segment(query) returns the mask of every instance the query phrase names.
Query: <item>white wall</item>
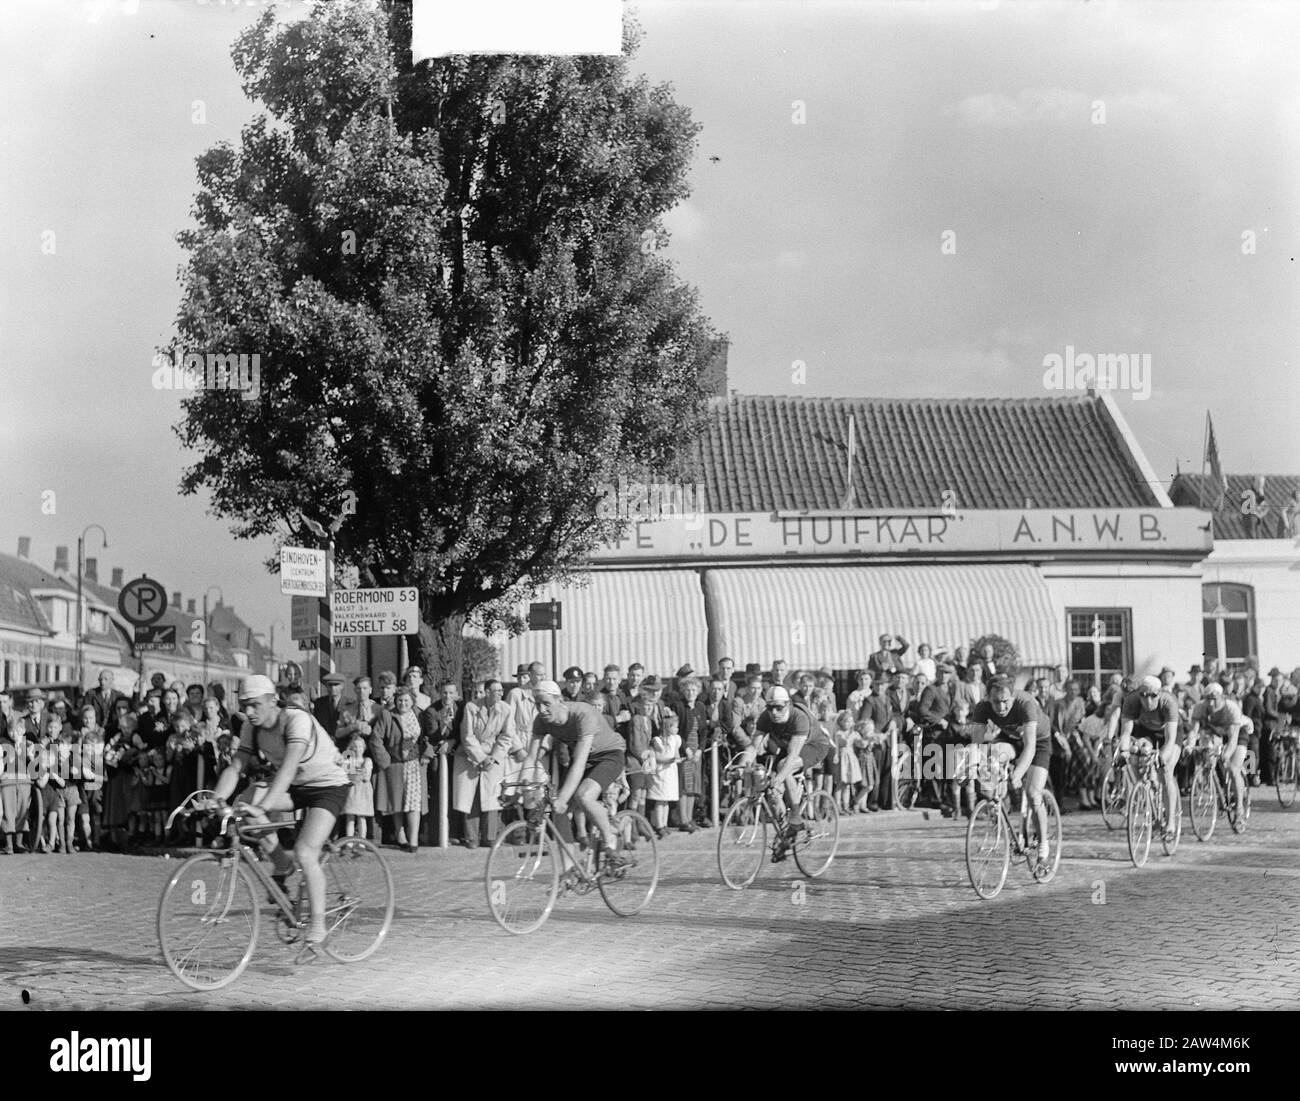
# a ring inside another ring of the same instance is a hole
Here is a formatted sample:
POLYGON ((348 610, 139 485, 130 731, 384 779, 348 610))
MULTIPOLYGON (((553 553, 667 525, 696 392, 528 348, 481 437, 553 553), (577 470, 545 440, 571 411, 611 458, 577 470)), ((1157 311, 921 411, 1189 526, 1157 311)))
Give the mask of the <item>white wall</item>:
POLYGON ((1300 540, 1277 540, 1226 540, 1216 543, 1214 551, 1202 564, 1203 583, 1238 583, 1252 586, 1255 590, 1256 642, 1262 671, 1274 665, 1288 671, 1300 664, 1300 540))
POLYGON ((1192 664, 1201 664, 1203 637, 1201 618, 1201 566, 1107 564, 1087 565, 1046 562, 1041 568, 1065 635, 1067 608, 1128 608, 1131 616, 1134 674, 1156 673, 1165 663, 1173 666, 1182 677, 1192 664))

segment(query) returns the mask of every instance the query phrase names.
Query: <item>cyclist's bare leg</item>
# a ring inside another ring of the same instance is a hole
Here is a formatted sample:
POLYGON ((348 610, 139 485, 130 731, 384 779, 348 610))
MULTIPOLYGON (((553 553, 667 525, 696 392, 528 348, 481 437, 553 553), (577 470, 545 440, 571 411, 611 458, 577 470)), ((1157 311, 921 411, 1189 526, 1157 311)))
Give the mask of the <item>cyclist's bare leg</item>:
POLYGON ((1166 795, 1169 818, 1166 828, 1173 829, 1174 820, 1172 809, 1178 805, 1181 797, 1175 771, 1181 752, 1175 740, 1161 749, 1161 755, 1165 781, 1166 795))
POLYGON ((1042 797, 1048 776, 1047 768, 1030 765, 1024 779, 1024 793, 1028 803, 1026 813, 1033 812, 1037 823, 1039 843, 1038 855, 1045 857, 1049 850, 1048 821, 1046 806, 1042 797))
POLYGON ((294 853, 302 870, 309 898, 311 919, 307 937, 308 943, 319 943, 325 937, 325 875, 320 863, 322 847, 329 838, 336 821, 336 816, 320 806, 306 809, 299 831, 294 853))
POLYGON ((1230 754, 1225 753, 1225 757, 1235 790, 1238 807, 1242 806, 1244 802, 1245 783, 1243 770, 1247 749, 1244 742, 1239 741, 1230 754))
POLYGON ((796 768, 786 778, 784 782, 784 800, 789 812, 789 822, 791 827, 796 829, 803 823, 799 814, 799 804, 801 792, 800 769, 796 768))
POLYGON ((578 804, 594 826, 599 829, 608 851, 612 852, 617 849, 617 838, 608 812, 602 800, 602 790, 596 781, 588 777, 580 783, 576 796, 578 804))

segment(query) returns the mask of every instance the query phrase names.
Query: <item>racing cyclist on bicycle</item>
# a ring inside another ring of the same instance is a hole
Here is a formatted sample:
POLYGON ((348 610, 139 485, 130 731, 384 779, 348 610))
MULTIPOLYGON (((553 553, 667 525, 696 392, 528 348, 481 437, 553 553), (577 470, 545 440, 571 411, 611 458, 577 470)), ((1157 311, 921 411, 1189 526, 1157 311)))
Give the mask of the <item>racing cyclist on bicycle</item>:
MULTIPOLYGON (((265 675, 250 675, 241 683, 240 700, 245 720, 239 749, 216 783, 213 794, 222 803, 234 793, 244 770, 259 757, 276 770, 268 785, 255 785, 247 801, 237 803, 234 810, 261 823, 270 821, 267 813, 302 809, 304 813, 293 854, 303 872, 310 904, 310 921, 305 940, 309 944, 320 944, 325 938, 325 876, 320 864, 322 850, 351 791, 351 782, 343 766, 341 756, 321 724, 306 710, 293 705, 280 708, 275 687, 265 675)), ((275 832, 267 834, 262 844, 276 871, 274 876, 281 886, 293 867, 275 832)))
POLYGON ((1194 744, 1203 722, 1208 727, 1212 745, 1217 745, 1220 738, 1224 747, 1222 757, 1226 770, 1230 773, 1236 794, 1238 808, 1244 806, 1244 790, 1245 782, 1243 769, 1247 748, 1245 737, 1253 732, 1253 721, 1242 714, 1238 701, 1225 697, 1223 686, 1215 681, 1204 687, 1202 701, 1193 709, 1188 744, 1194 744))
POLYGON ((752 764, 760 753, 767 752, 779 755, 778 768, 770 779, 773 790, 783 785, 785 802, 789 810, 789 819, 784 834, 778 838, 773 856, 774 861, 781 861, 800 830, 805 828, 799 812, 799 773, 816 767, 831 754, 833 747, 827 734, 804 707, 795 703, 787 689, 778 685, 770 689, 764 711, 756 719, 753 742, 741 755, 742 763, 752 764))
POLYGON ((1047 813, 1043 798, 1052 751, 1052 743, 1046 719, 1033 696, 1025 692, 1016 691, 1008 678, 996 677, 990 685, 988 697, 976 704, 969 714, 968 724, 992 724, 998 731, 995 741, 1008 743, 1020 753, 1010 775, 1011 786, 1016 787, 1023 782, 1025 794, 1036 819, 1038 830, 1037 874, 1044 873, 1050 853, 1047 813))
POLYGON ((531 742, 524 770, 526 774, 534 768, 545 738, 549 735, 553 743, 568 747, 570 763, 564 780, 552 804, 562 836, 569 840, 566 813, 575 796, 588 821, 597 825, 604 840, 605 868, 616 868, 628 862, 618 852, 617 836, 602 797, 606 789, 618 781, 625 768, 626 743, 603 719, 601 711, 593 705, 563 697, 559 686, 553 681, 541 681, 532 691, 538 714, 533 721, 531 742))
MULTIPOLYGON (((1144 677, 1137 691, 1129 694, 1124 700, 1121 709, 1121 727, 1118 748, 1121 755, 1127 755, 1132 745, 1135 725, 1137 739, 1150 743, 1150 747, 1159 749, 1164 776, 1169 817, 1165 825, 1164 840, 1173 840, 1173 808, 1177 807, 1180 797, 1175 769, 1181 754, 1177 739, 1180 717, 1178 700, 1163 688, 1160 679, 1152 674, 1144 677), (1160 744, 1156 740, 1162 733, 1164 738, 1160 744)), ((1130 760, 1129 765, 1130 775, 1135 784, 1139 781, 1136 769, 1130 760)))

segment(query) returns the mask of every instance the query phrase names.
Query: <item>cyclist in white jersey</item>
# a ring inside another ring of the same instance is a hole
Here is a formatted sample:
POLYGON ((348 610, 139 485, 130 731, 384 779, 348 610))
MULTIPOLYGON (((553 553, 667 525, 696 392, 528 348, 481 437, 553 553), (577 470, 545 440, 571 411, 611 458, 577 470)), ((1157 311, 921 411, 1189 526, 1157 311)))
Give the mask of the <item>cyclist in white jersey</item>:
MULTIPOLYGON (((311 918, 305 941, 313 945, 325 940, 325 876, 320 864, 321 852, 349 795, 351 784, 338 751, 324 729, 309 712, 297 707, 278 708, 276 689, 266 676, 252 675, 241 684, 240 701, 246 722, 238 751, 215 785, 214 798, 225 801, 233 794, 245 769, 259 757, 276 771, 267 786, 255 785, 249 800, 236 804, 235 810, 261 822, 269 821, 268 812, 302 809, 304 813, 293 854, 302 870, 310 903, 311 918)), ((281 884, 292 868, 292 861, 279 842, 277 833, 268 834, 264 844, 281 884)))

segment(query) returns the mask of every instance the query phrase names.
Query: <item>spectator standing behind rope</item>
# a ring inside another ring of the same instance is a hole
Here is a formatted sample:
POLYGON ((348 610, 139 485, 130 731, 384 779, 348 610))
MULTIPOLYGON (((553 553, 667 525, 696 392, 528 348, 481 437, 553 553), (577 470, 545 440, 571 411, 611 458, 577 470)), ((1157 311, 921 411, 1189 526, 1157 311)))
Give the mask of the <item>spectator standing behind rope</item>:
POLYGON ((497 835, 500 787, 512 745, 511 710, 502 699, 503 686, 497 678, 491 678, 484 682, 485 694, 482 700, 466 703, 463 715, 459 743, 453 759, 453 807, 464 818, 464 847, 490 846, 497 835))
POLYGON ((425 783, 425 772, 428 761, 434 757, 435 752, 430 745, 429 735, 432 722, 428 711, 417 715, 413 693, 404 688, 393 696, 396 708, 383 732, 383 748, 389 762, 380 772, 377 784, 375 809, 377 815, 389 815, 394 830, 397 846, 407 853, 417 851, 419 818, 428 811, 428 795, 425 783))
POLYGON ((693 676, 678 682, 682 718, 679 728, 682 755, 678 763, 678 806, 679 830, 693 834, 698 828, 694 819, 695 802, 702 789, 702 756, 707 735, 708 709, 699 698, 701 685, 693 676))

